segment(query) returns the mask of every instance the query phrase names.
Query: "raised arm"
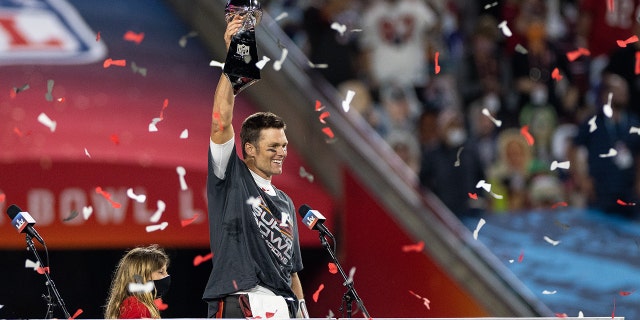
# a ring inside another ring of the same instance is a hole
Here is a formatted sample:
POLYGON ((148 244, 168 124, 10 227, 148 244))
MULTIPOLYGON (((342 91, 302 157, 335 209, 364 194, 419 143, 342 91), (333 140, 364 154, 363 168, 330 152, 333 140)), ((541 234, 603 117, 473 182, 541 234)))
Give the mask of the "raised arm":
MULTIPOLYGON (((212 116, 211 141, 217 144, 222 144, 230 140, 234 135, 234 131, 232 126, 232 122, 234 103, 233 87, 227 77, 223 74, 221 74, 214 96, 212 116)), ((225 43, 227 49, 229 48, 232 36, 237 32, 241 25, 242 19, 239 15, 228 23, 224 36, 225 43)))

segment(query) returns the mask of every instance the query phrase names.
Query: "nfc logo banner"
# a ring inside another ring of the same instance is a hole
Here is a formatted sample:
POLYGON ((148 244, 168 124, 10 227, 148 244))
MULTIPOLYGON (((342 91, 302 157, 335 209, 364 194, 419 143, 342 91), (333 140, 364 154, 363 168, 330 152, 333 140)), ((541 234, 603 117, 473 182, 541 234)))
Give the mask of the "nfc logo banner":
POLYGON ((38 0, 22 1, 0 0, 0 65, 21 64, 77 64, 94 62, 103 59, 106 54, 106 48, 103 43, 95 40, 96 36, 79 14, 74 7, 64 0, 38 0))

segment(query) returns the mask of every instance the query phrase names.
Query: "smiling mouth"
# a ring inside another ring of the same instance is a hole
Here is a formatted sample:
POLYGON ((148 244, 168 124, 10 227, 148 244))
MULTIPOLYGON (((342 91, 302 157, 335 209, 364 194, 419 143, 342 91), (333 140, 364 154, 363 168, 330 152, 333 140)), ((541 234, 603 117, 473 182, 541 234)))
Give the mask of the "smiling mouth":
POLYGON ((280 165, 282 165, 283 161, 281 160, 272 160, 273 163, 280 165))

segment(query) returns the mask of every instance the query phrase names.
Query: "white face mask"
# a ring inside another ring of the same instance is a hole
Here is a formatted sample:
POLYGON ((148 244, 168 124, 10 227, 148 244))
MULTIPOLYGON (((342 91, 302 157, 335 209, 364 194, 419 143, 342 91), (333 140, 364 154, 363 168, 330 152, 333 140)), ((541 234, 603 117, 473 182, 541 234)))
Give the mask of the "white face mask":
POLYGON ((453 147, 457 147, 461 145, 466 141, 467 135, 465 130, 460 128, 455 128, 448 131, 446 137, 446 142, 449 146, 453 147))

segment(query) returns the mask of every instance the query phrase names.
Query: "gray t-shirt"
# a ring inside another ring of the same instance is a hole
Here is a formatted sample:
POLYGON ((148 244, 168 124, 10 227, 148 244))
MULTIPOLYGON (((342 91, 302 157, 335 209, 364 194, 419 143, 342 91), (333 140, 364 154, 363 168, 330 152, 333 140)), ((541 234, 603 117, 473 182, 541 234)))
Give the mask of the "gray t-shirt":
POLYGON ((288 195, 274 187, 276 196, 269 196, 258 187, 245 163, 240 159, 234 145, 222 179, 214 174, 211 150, 209 152, 209 164, 207 186, 210 244, 213 255, 212 261, 213 267, 203 296, 204 300, 218 299, 234 292, 248 290, 258 285, 268 288, 276 294, 296 299, 291 289, 291 273, 300 271, 303 267, 301 258, 294 204, 288 195))

